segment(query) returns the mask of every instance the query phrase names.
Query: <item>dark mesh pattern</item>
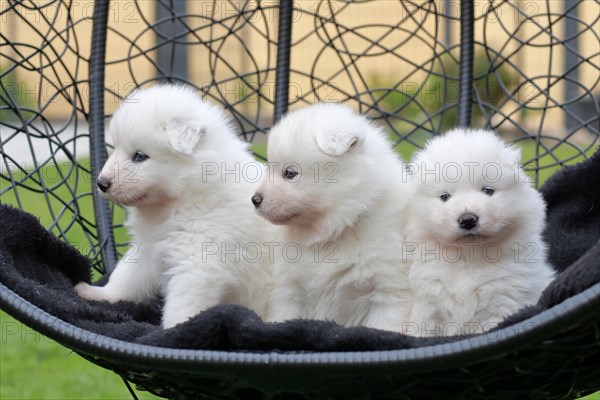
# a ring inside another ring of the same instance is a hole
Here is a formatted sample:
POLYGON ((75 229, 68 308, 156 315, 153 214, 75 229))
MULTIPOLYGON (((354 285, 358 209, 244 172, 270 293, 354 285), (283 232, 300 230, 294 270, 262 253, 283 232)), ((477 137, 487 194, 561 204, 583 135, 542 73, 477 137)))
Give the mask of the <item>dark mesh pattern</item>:
POLYGON ((75 35, 75 31, 91 25, 91 17, 69 18, 73 5, 67 2, 55 2, 38 7, 32 1, 21 4, 3 2, 0 17, 2 26, 0 48, 0 126, 1 134, 0 199, 3 203, 8 202, 42 217, 42 222, 67 241, 83 240, 85 243, 73 243, 85 253, 95 257, 98 240, 92 211, 90 168, 87 160, 89 152, 89 133, 85 120, 90 108, 87 71, 89 59, 88 36, 75 35))
MULTIPOLYGON (((536 186, 562 166, 590 157, 600 138, 600 45, 598 1, 555 1, 443 1, 182 1, 129 2, 5 1, 0 7, 0 200, 40 216, 44 226, 91 258, 98 272, 110 270, 127 245, 123 209, 106 204, 94 194, 96 176, 111 146, 104 138, 105 122, 129 91, 163 81, 190 83, 212 101, 225 106, 242 138, 251 143, 256 155, 264 159, 267 129, 286 111, 316 102, 343 102, 368 115, 386 129, 399 152, 406 158, 435 134, 461 124, 498 129, 507 140, 523 147, 523 163, 536 186)), ((346 399, 374 397, 388 399, 453 397, 460 398, 569 398, 599 386, 598 374, 590 362, 599 351, 598 314, 577 320, 552 337, 522 339, 514 349, 478 359, 454 357, 451 364, 441 355, 434 372, 431 362, 426 367, 374 365, 353 368, 352 363, 315 367, 310 371, 297 365, 278 365, 266 370, 200 361, 194 368, 170 360, 169 367, 148 366, 141 355, 130 363, 84 351, 75 337, 60 336, 68 346, 76 348, 93 362, 110 369, 141 388, 169 398, 224 398, 346 399)), ((61 326, 58 320, 49 331, 35 319, 36 312, 27 308, 25 321, 48 333, 61 326)), ((128 355, 128 348, 115 344, 116 350, 128 355)))

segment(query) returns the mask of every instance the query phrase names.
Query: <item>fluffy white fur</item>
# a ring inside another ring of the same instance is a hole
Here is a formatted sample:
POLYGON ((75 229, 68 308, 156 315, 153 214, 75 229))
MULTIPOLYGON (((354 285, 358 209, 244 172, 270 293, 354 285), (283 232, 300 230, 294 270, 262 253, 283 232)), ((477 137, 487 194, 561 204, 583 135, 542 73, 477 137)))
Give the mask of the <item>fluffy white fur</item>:
POLYGON ((288 114, 270 131, 268 146, 270 175, 262 181, 257 193, 263 199, 257 208, 258 213, 271 222, 285 227, 288 250, 274 265, 274 290, 269 306, 268 320, 273 321, 303 318, 332 320, 346 326, 360 325, 399 332, 408 312, 408 297, 407 266, 401 263, 401 245, 403 238, 399 224, 405 203, 405 185, 402 181, 404 166, 381 131, 364 117, 341 105, 317 104, 288 114), (298 173, 291 180, 286 170, 298 173))
POLYGON ((491 131, 456 129, 434 139, 414 159, 412 180, 414 195, 410 202, 408 212, 406 255, 413 259, 409 275, 414 297, 409 322, 405 328, 407 333, 422 336, 447 335, 484 332, 492 328, 505 317, 528 305, 536 303, 542 291, 553 278, 553 272, 546 261, 546 248, 541 237, 545 216, 545 204, 540 194, 531 185, 519 164, 520 152, 517 148, 508 146, 491 131), (471 224, 464 224, 467 218, 471 218, 471 224), (477 218, 475 224, 469 214, 477 218))
POLYGON ((128 207, 127 225, 131 235, 132 247, 120 261, 105 287, 95 287, 80 282, 75 289, 84 299, 95 300, 146 302, 158 296, 164 296, 163 326, 168 328, 186 320, 206 308, 223 303, 241 304, 264 316, 270 286, 270 264, 262 243, 269 240, 273 227, 255 214, 248 202, 255 190, 255 182, 247 182, 241 172, 245 166, 255 163, 245 144, 236 137, 221 108, 203 101, 192 89, 181 86, 160 85, 132 93, 114 114, 109 129, 115 146, 98 179, 111 184, 105 194, 111 201, 128 207), (143 161, 135 161, 137 151, 150 157, 143 161))

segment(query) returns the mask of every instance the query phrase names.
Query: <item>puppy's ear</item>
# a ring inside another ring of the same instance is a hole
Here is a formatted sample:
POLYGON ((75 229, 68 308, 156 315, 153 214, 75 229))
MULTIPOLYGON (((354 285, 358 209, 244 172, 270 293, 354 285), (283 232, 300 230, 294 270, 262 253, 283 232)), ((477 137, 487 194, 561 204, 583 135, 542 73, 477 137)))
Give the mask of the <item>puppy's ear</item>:
POLYGON ((506 146, 502 155, 502 159, 507 165, 511 165, 520 164, 521 160, 521 148, 516 145, 506 145, 506 146))
POLYGON ((201 125, 194 121, 176 120, 171 120, 165 124, 165 128, 167 135, 169 144, 172 150, 188 155, 192 153, 195 147, 198 143, 200 139, 205 133, 205 129, 201 125))
POLYGON ((362 135, 355 132, 351 132, 329 131, 325 132, 319 131, 316 136, 317 145, 323 153, 333 156, 340 156, 357 147, 362 139, 362 135))

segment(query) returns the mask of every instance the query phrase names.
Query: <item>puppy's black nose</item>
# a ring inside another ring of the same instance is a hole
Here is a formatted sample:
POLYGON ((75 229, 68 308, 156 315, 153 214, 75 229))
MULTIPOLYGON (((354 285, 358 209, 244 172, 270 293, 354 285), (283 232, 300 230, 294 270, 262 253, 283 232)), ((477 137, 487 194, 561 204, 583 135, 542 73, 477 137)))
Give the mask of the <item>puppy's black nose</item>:
POLYGON ((256 193, 252 196, 251 200, 256 209, 257 208, 258 208, 262 202, 263 201, 263 197, 260 193, 256 193))
POLYGON ((461 228, 466 230, 470 230, 476 227, 477 225, 478 220, 478 216, 474 214, 470 213, 463 213, 458 219, 458 223, 461 228))
POLYGON ((99 189, 103 192, 107 192, 111 185, 111 181, 103 178, 99 178, 97 181, 97 185, 99 189))

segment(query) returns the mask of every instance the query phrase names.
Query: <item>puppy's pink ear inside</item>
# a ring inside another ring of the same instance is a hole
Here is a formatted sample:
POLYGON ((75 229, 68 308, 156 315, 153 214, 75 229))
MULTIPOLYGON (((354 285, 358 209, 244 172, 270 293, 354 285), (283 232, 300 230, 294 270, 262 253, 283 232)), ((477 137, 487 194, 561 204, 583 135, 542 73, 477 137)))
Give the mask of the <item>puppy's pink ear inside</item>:
POLYGON ((328 131, 330 132, 319 132, 316 136, 317 144, 320 150, 326 154, 333 156, 340 156, 357 147, 361 139, 359 134, 351 132, 328 131))
POLYGON ((202 136, 205 132, 203 127, 193 121, 172 120, 167 123, 165 127, 167 134, 169 145, 173 151, 188 155, 191 154, 202 136))

